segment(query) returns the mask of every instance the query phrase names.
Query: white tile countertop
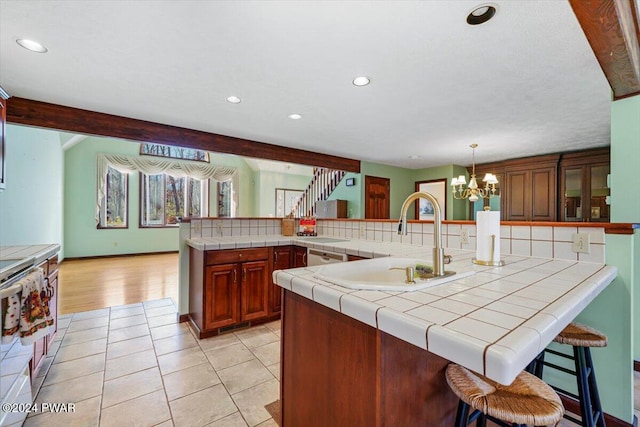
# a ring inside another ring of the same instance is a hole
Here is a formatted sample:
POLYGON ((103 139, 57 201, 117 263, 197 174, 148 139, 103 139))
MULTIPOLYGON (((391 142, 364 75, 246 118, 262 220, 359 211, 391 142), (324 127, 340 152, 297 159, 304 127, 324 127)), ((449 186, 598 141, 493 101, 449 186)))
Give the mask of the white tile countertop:
MULTIPOLYGON (((402 292, 348 289, 313 277, 321 266, 274 271, 274 280, 279 286, 468 368, 503 384, 510 384, 523 368, 607 286, 616 278, 617 268, 603 264, 516 256, 504 256, 505 266, 499 267, 482 266, 471 263, 474 251, 447 249, 454 261, 446 267, 458 273, 473 271, 474 275, 418 291, 402 292)), ((314 242, 314 238, 275 236, 240 236, 188 239, 186 244, 200 250, 209 250, 294 244, 369 258, 392 256, 418 258, 431 265, 431 247, 398 243, 353 240, 325 243, 314 242)), ((369 260, 358 261, 366 271, 369 260)))
MULTIPOLYGON (((352 290, 328 283, 314 277, 319 267, 307 267, 274 272, 274 281, 282 287, 401 339, 482 374, 503 384, 510 384, 522 369, 609 284, 616 278, 617 268, 602 264, 515 256, 504 256, 505 267, 477 266, 471 262, 475 252, 451 249, 446 252, 454 258, 446 268, 458 272, 474 271, 475 275, 419 291, 407 292, 352 290)), ((207 250, 294 244, 364 257, 398 256, 423 259, 431 265, 431 246, 359 240, 346 240, 342 242, 318 243, 311 238, 275 236, 240 236, 230 237, 188 239, 186 244, 197 249, 207 250)), ((368 260, 358 261, 366 269, 368 260)))
POLYGON ((60 248, 60 244, 42 244, 38 245, 28 245, 0 246, 0 281, 5 279, 16 271, 35 265, 39 264, 43 261, 59 252, 60 248))

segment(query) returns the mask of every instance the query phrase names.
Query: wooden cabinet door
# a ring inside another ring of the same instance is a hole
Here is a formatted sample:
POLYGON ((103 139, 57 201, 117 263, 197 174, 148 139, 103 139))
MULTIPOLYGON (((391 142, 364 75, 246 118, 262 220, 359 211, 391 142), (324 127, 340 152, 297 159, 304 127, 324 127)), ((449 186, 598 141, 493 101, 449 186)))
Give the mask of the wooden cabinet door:
POLYGON ((531 207, 529 220, 534 221, 556 221, 556 184, 557 180, 555 167, 547 167, 535 169, 530 172, 530 194, 531 200, 530 205, 531 207))
POLYGON ((301 267, 306 267, 307 265, 307 248, 303 247, 297 247, 296 245, 294 252, 294 265, 292 265, 296 268, 301 267))
POLYGON ((272 268, 270 272, 269 283, 270 281, 269 294, 269 308, 270 314, 280 313, 281 309, 281 287, 275 284, 271 273, 276 270, 281 270, 291 268, 293 259, 293 247, 289 246, 282 246, 280 247, 274 247, 273 249, 272 268))
POLYGON ((506 213, 504 219, 510 221, 524 221, 528 220, 530 194, 529 183, 529 175, 528 171, 512 171, 506 173, 506 192, 502 195, 505 197, 506 213))
POLYGON ((238 276, 239 264, 224 264, 218 265, 207 266, 205 270, 204 309, 204 329, 209 330, 216 329, 225 326, 231 325, 238 322, 238 276))
POLYGON ((504 192, 506 212, 504 219, 510 221, 556 221, 556 186, 557 180, 556 175, 557 167, 542 167, 537 169, 506 171, 506 192, 504 192))
POLYGON ((241 304, 240 313, 240 320, 244 321, 266 317, 268 314, 268 284, 269 286, 268 273, 269 270, 267 261, 254 261, 252 262, 246 262, 241 264, 241 273, 242 277, 240 293, 241 304))

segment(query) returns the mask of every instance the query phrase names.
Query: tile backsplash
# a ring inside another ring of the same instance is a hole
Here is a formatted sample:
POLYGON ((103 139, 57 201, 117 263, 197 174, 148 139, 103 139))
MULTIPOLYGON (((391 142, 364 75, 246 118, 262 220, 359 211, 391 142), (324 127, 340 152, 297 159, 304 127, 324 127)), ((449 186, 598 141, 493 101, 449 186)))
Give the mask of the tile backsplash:
MULTIPOLYGON (((500 225, 500 248, 503 255, 516 255, 605 263, 605 232, 603 227, 553 226, 536 226, 510 225, 500 225), (589 253, 576 253, 572 251, 572 240, 575 233, 589 233, 589 253)), ((434 236, 434 223, 409 222, 407 236, 397 235, 397 222, 385 221, 330 220, 318 219, 317 234, 343 238, 433 246, 434 236)), ((261 235, 282 235, 281 219, 213 219, 191 219, 190 231, 191 237, 223 237, 261 235)), ((476 227, 474 223, 462 224, 449 223, 442 225, 443 245, 447 248, 475 250, 476 236, 476 227)))

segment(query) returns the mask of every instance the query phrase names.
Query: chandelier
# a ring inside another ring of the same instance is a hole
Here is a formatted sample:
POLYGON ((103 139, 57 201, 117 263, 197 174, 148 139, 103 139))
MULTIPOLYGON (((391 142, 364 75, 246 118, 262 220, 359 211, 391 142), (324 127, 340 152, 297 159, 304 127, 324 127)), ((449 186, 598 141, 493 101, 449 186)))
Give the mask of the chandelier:
POLYGON ((453 191, 453 195, 455 199, 469 199, 470 202, 474 202, 482 198, 488 199, 491 197, 498 195, 496 187, 498 181, 495 175, 487 172, 482 180, 484 187, 479 187, 475 172, 475 148, 477 148, 478 144, 472 144, 469 146, 473 149, 472 160, 472 172, 468 186, 466 188, 462 187, 467 184, 465 175, 461 175, 453 178, 451 183, 453 191))

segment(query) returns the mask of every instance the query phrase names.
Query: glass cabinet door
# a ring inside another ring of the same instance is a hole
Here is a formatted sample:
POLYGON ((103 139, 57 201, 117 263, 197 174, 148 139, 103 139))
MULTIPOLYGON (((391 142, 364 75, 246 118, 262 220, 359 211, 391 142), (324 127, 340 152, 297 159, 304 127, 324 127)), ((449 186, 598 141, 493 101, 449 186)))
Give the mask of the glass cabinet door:
POLYGON ((609 206, 607 203, 607 197, 611 193, 607 185, 607 176, 610 171, 610 165, 598 165, 596 166, 590 166, 590 217, 591 221, 599 222, 600 221, 609 221, 609 206))
POLYGON ((566 169, 564 179, 564 198, 565 202, 564 209, 564 221, 583 221, 583 208, 584 204, 582 200, 582 191, 583 175, 582 168, 576 168, 574 169, 566 169))

